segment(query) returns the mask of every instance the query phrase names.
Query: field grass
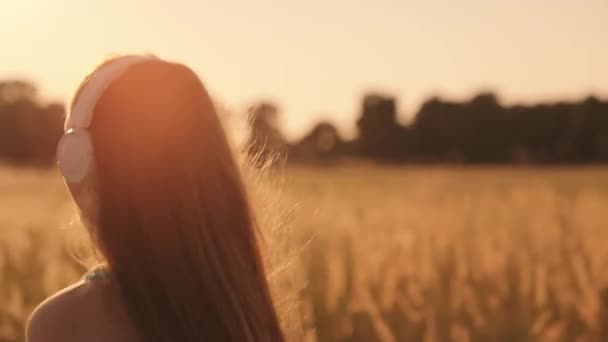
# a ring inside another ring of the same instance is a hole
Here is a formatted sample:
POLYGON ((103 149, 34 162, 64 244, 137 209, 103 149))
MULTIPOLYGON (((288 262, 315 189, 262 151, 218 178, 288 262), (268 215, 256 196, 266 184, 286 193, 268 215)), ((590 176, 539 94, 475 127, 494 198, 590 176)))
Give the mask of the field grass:
MULTIPOLYGON (((598 168, 571 169, 396 167, 357 164, 327 168, 289 168, 283 176, 281 201, 289 210, 279 218, 291 228, 290 236, 280 236, 279 241, 289 239, 301 262, 292 264, 304 276, 297 280, 303 288, 299 293, 307 340, 332 341, 608 341, 608 169, 598 168)), ((23 341, 23 323, 33 307, 47 295, 80 277, 84 270, 70 255, 65 242, 81 236, 71 223, 74 211, 55 171, 26 171, 0 167, 0 341, 23 341)))

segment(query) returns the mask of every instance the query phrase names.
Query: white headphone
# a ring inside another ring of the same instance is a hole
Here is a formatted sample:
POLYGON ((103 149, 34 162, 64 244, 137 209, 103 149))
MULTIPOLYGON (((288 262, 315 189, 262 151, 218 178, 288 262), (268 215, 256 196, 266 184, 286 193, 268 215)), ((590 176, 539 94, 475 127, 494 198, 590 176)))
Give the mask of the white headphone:
POLYGON ((90 80, 82 89, 76 101, 71 108, 64 127, 65 131, 57 146, 57 159, 60 171, 67 182, 77 184, 82 182, 89 173, 94 164, 94 152, 91 137, 88 129, 91 123, 96 104, 108 87, 131 67, 142 62, 157 60, 154 56, 147 55, 143 56, 135 55, 128 55, 117 59, 103 66, 92 74, 90 80))

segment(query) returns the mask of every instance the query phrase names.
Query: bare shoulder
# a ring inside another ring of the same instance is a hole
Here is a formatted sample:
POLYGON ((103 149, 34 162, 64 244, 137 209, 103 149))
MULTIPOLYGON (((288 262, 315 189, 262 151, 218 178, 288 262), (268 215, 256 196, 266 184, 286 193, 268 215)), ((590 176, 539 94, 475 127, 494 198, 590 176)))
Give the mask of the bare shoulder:
POLYGON ((90 305, 96 302, 97 290, 89 284, 81 281, 70 286, 60 291, 40 304, 33 312, 28 321, 26 331, 26 342, 33 342, 69 341, 81 339, 88 329, 89 322, 91 317, 90 310, 90 305))

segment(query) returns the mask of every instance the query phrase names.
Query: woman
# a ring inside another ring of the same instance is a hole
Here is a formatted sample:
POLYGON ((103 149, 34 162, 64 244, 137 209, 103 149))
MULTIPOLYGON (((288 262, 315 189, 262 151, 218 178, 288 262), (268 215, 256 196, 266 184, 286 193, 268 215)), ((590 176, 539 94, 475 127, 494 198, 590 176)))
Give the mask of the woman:
POLYGON ((167 62, 152 56, 122 56, 104 63, 85 79, 77 92, 66 122, 66 132, 58 146, 58 161, 67 186, 79 209, 102 261, 101 266, 88 273, 81 282, 62 291, 41 304, 31 316, 27 329, 28 342, 74 341, 283 341, 284 337, 272 300, 261 254, 256 241, 256 225, 240 174, 225 135, 208 94, 196 75, 184 65, 167 62))

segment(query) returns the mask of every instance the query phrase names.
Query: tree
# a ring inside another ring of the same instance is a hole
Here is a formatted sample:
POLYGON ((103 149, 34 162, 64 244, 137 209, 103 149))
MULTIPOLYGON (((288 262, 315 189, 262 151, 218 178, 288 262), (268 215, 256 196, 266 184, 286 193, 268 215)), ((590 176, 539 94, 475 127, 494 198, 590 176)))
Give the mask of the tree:
POLYGON ((359 131, 358 141, 360 150, 363 155, 376 159, 389 160, 398 160, 404 158, 404 153, 407 149, 407 130, 398 124, 397 119, 396 102, 394 98, 375 93, 371 93, 363 96, 361 114, 357 124, 359 131))
POLYGON ((335 126, 329 122, 323 121, 316 125, 305 137, 295 144, 290 147, 289 159, 293 161, 326 162, 332 161, 341 155, 345 154, 344 147, 344 142, 340 136, 335 126))
POLYGON ((277 106, 269 102, 262 102, 249 108, 249 121, 250 133, 247 145, 249 155, 260 162, 264 162, 281 155, 286 151, 286 140, 280 131, 278 123, 279 111, 277 106))
POLYGON ((35 86, 29 83, 17 80, 0 82, 0 158, 8 162, 33 165, 51 165, 55 160, 55 151, 57 143, 63 133, 63 122, 65 114, 64 106, 60 104, 41 104, 36 97, 37 92, 35 86))

